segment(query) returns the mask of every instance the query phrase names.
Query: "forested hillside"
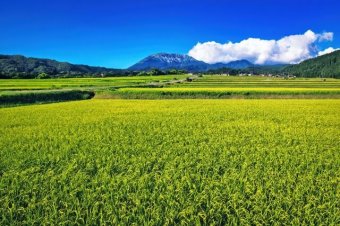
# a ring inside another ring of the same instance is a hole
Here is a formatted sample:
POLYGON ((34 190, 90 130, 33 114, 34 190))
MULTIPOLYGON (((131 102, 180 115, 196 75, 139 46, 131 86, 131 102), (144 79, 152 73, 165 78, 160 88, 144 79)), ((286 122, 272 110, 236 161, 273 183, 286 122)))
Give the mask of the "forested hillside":
POLYGON ((290 74, 300 77, 323 77, 340 78, 340 50, 339 50, 332 53, 321 56, 301 62, 300 64, 294 65, 289 66, 284 69, 284 72, 290 74))
POLYGON ((112 69, 101 67, 94 67, 86 65, 78 65, 65 62, 59 62, 54 60, 26 57, 19 55, 0 55, 0 78, 35 78, 39 76, 56 76, 60 77, 75 76, 79 76, 88 75, 93 76, 105 74, 117 74, 122 73, 122 70, 116 69, 112 69))

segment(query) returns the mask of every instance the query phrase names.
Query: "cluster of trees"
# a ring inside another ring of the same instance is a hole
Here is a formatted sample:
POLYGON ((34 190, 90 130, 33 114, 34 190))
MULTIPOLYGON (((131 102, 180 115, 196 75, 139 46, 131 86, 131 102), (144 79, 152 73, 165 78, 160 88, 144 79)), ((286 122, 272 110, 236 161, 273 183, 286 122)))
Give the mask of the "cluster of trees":
POLYGON ((238 73, 242 70, 241 69, 237 69, 225 68, 225 67, 223 68, 211 70, 208 70, 206 74, 222 74, 237 75, 241 73, 238 73))
POLYGON ((149 76, 166 75, 176 75, 185 74, 189 73, 185 70, 175 70, 177 69, 165 70, 165 71, 157 69, 152 69, 148 71, 133 72, 129 72, 132 74, 130 75, 145 76, 149 76), (138 74, 135 74, 136 73, 138 74))
POLYGON ((223 68, 212 70, 207 71, 207 74, 228 74, 234 76, 232 75, 248 74, 259 75, 263 74, 266 75, 271 74, 280 75, 284 75, 284 71, 283 70, 288 66, 286 65, 272 65, 268 66, 254 66, 246 68, 240 69, 223 68))

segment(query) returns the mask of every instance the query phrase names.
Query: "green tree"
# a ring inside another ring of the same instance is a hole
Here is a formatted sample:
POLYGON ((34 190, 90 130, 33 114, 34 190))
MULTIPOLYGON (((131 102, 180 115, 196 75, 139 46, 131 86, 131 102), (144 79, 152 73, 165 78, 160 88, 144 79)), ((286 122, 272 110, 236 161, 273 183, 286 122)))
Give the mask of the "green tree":
POLYGON ((46 79, 51 77, 47 74, 43 72, 44 73, 37 74, 39 75, 35 78, 40 79, 46 79))

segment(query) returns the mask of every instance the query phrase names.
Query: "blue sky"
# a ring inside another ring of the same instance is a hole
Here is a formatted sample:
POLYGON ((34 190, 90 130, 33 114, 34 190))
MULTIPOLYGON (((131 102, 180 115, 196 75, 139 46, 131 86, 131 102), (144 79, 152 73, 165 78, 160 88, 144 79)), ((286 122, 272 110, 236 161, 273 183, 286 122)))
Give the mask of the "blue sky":
MULTIPOLYGON (((188 53, 198 42, 203 43, 210 41, 222 44, 229 42, 238 43, 251 37, 263 40, 279 40, 286 36, 301 34, 311 29, 316 35, 325 32, 332 32, 334 36, 332 40, 322 41, 314 41, 320 51, 330 47, 340 48, 340 2, 335 0, 283 1, 263 1, 191 0, 126 0, 122 1, 94 0, 62 0, 56 1, 30 0, 13 0, 0 2, 0 54, 20 54, 28 56, 48 58, 76 63, 119 68, 125 68, 148 55, 159 52, 182 53, 188 53)), ((195 54, 202 57, 203 50, 200 45, 195 54)))

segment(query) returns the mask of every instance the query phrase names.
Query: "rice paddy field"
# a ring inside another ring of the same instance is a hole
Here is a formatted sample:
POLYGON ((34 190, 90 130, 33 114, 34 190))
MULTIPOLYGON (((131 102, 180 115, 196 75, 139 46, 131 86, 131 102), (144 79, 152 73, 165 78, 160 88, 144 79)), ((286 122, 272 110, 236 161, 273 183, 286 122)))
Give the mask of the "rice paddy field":
POLYGON ((340 119, 340 99, 318 100, 120 100, 91 100, 81 101, 0 109, 0 225, 148 225, 195 225, 222 225, 226 224, 245 225, 339 225, 340 221, 340 119))
POLYGON ((203 99, 207 99, 214 98, 212 99, 233 98, 302 98, 340 98, 340 88, 281 88, 283 87, 275 88, 268 88, 264 87, 258 88, 249 87, 235 88, 236 87, 228 88, 196 88, 186 87, 172 88, 165 87, 167 88, 123 88, 110 93, 118 98, 137 99, 176 99, 180 98, 184 99, 188 98, 203 99))
POLYGON ((287 80, 282 78, 214 76, 193 77, 193 81, 184 81, 189 75, 113 78, 26 80, 0 80, 0 207, 0 225, 340 225, 340 81, 333 79, 297 79, 287 80), (44 101, 24 106, 2 104, 34 98, 44 101), (142 85, 153 87, 155 83, 159 88, 136 88, 142 85), (70 101, 81 95, 78 101, 70 101), (53 103, 61 100, 70 102, 53 103))
POLYGON ((340 79, 324 78, 295 78, 285 79, 281 77, 273 77, 251 76, 231 76, 209 75, 205 75, 194 80, 193 82, 177 85, 177 87, 200 88, 340 88, 340 79))
POLYGON ((97 97, 101 98, 104 96, 111 98, 140 99, 200 99, 228 99, 233 98, 261 99, 265 98, 270 99, 274 98, 279 99, 290 99, 299 98, 301 99, 340 98, 340 81, 336 79, 312 78, 300 78, 288 79, 273 77, 251 76, 253 77, 243 76, 228 76, 206 75, 201 77, 193 77, 193 80, 184 82, 171 84, 161 88, 157 87, 152 89, 140 87, 123 87, 113 91, 98 93, 97 97))
POLYGON ((166 75, 162 76, 138 76, 122 77, 100 78, 67 78, 45 79, 0 79, 0 108, 5 107, 32 104, 38 104, 55 102, 77 100, 87 99, 88 96, 92 98, 95 94, 108 93, 112 92, 114 90, 126 87, 137 87, 160 86, 182 82, 189 76, 187 75, 166 75), (91 95, 83 95, 84 92, 91 95))
POLYGON ((137 86, 152 82, 163 82, 175 79, 183 79, 187 77, 187 75, 167 75, 163 76, 140 76, 122 77, 100 78, 68 78, 46 79, 0 79, 0 91, 10 91, 33 90, 60 89, 84 89, 89 88, 96 89, 115 88, 137 86))

